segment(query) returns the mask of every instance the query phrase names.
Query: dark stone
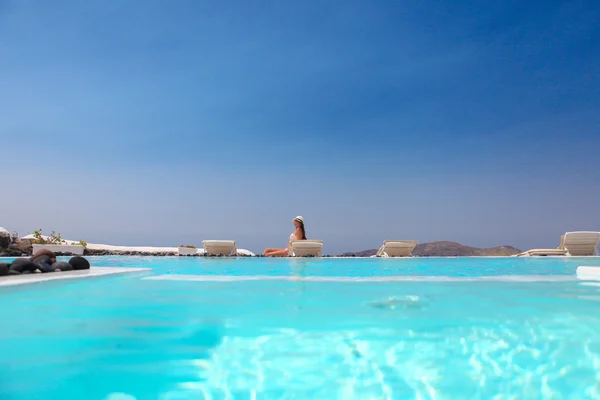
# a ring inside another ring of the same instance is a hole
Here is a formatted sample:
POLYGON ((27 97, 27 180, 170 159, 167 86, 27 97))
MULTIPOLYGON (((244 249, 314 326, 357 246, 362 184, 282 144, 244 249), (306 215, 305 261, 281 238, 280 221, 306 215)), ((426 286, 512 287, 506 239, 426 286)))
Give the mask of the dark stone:
POLYGON ((74 270, 73 266, 67 262, 57 262, 51 265, 54 270, 58 269, 62 271, 70 271, 74 270))
MULTIPOLYGON (((99 250, 94 250, 86 249, 84 254, 87 256, 108 256, 112 255, 117 256, 140 256, 163 257, 167 257, 178 256, 177 252, 160 252, 154 253, 134 251, 121 251, 99 250)), ((15 257, 19 257, 25 255, 26 253, 22 251, 20 252, 10 249, 6 250, 0 250, 0 255, 8 251, 11 253, 5 253, 4 256, 15 257)), ((221 256, 211 256, 204 254, 197 254, 190 257, 223 257, 221 256)), ((253 256, 241 254, 237 257, 265 257, 261 254, 257 254, 253 256)), ((58 253, 54 253, 55 256, 65 256, 71 254, 58 253)))
POLYGON ((52 272, 56 272, 55 271, 51 264, 47 263, 39 263, 35 265, 37 265, 39 270, 44 273, 52 272))
POLYGON ((10 244, 12 240, 10 236, 10 233, 1 228, 0 229, 0 249, 2 249, 7 248, 10 244))
POLYGON ((49 262, 55 262, 56 258, 56 254, 53 252, 49 250, 45 249, 40 249, 42 250, 38 250, 31 258, 31 262, 41 258, 46 257, 48 258, 44 258, 44 262, 48 263, 49 262))
POLYGON ((50 265, 54 262, 50 256, 44 255, 40 255, 42 256, 38 256, 34 259, 33 257, 30 259, 33 264, 40 266, 50 265))
POLYGON ((72 257, 69 261, 69 263, 73 268, 75 270, 79 270, 90 269, 90 264, 88 260, 83 257, 79 256, 74 256, 76 257, 72 257))
POLYGON ((34 264, 43 263, 49 264, 51 259, 51 257, 47 255, 38 255, 40 256, 36 256, 36 258, 32 257, 31 260, 34 264))
POLYGON ((0 250, 0 256, 5 257, 19 257, 23 255, 24 255, 24 253, 18 250, 11 248, 6 249, 0 250))
POLYGON ((34 259, 33 263, 38 266, 38 269, 42 272, 54 272, 55 270, 52 266, 52 259, 50 256, 43 254, 44 255, 39 255, 34 259))
POLYGON ((4 276, 8 275, 9 268, 9 264, 5 263, 0 263, 0 276, 4 276))
POLYGON ((13 244, 17 247, 14 249, 19 251, 23 254, 32 254, 33 252, 33 246, 31 240, 25 239, 20 239, 22 240, 18 240, 13 244))
POLYGON ((11 263, 10 268, 10 270, 15 271, 21 273, 25 271, 34 272, 38 267, 37 265, 32 262, 28 259, 22 258, 15 260, 11 263))

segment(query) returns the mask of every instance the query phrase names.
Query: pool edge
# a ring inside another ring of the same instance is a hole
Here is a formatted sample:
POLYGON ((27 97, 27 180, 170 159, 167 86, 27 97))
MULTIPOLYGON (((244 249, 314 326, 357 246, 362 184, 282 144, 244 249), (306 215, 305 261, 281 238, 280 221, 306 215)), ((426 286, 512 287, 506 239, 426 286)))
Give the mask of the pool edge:
POLYGON ((7 276, 0 278, 0 288, 4 287, 8 287, 60 280, 77 279, 82 279, 107 276, 141 272, 147 272, 153 270, 150 268, 132 268, 110 267, 92 267, 88 270, 72 271, 38 274, 32 274, 12 276, 7 276))

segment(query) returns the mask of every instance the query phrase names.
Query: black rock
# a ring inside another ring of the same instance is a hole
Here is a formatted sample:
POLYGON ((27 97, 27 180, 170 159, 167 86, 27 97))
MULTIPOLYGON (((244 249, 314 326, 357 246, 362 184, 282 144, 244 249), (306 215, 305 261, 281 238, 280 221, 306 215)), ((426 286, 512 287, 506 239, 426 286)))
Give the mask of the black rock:
POLYGON ((0 228, 0 248, 6 248, 10 245, 11 241, 12 241, 9 233, 5 231, 0 228))
POLYGON ((62 271, 70 271, 74 270, 73 266, 70 263, 66 262, 57 262, 51 265, 54 270, 58 269, 62 271))
POLYGON ((43 256, 47 256, 49 258, 45 260, 53 260, 53 258, 55 262, 56 255, 55 253, 47 249, 40 249, 42 250, 38 250, 35 254, 34 253, 30 259, 32 261, 34 261, 43 256))
POLYGON ((30 259, 21 258, 12 262, 10 266, 10 270, 19 272, 20 273, 25 272, 23 271, 35 272, 36 269, 38 269, 38 266, 29 260, 30 259))
POLYGON ((83 257, 79 256, 74 256, 76 257, 72 257, 69 261, 69 263, 73 268, 75 270, 79 270, 90 269, 90 264, 88 260, 83 257))
POLYGON ((38 265, 38 270, 42 272, 43 273, 55 272, 55 269, 50 264, 46 263, 42 263, 38 264, 35 265, 38 265))
POLYGON ((54 272, 55 270, 50 263, 51 257, 47 255, 40 255, 32 262, 36 265, 37 265, 39 270, 46 273, 47 272, 54 272))
POLYGON ((10 248, 6 249, 0 250, 0 256, 5 257, 19 257, 24 253, 20 251, 21 250, 10 248))
POLYGON ((21 240, 17 240, 16 245, 16 250, 20 251, 23 254, 28 254, 28 255, 32 254, 32 250, 33 248, 31 240, 23 239, 21 240))
POLYGON ((51 257, 47 255, 41 255, 32 261, 35 264, 48 264, 50 263, 51 257))
POLYGON ((0 263, 0 276, 4 276, 8 275, 9 267, 10 265, 6 263, 0 263))

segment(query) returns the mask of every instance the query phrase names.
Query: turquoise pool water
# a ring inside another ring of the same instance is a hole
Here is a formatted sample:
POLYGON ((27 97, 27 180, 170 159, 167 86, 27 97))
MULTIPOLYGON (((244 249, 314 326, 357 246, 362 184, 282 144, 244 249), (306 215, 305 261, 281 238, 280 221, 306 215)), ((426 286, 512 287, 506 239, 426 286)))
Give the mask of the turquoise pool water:
POLYGON ((600 391, 600 287, 576 280, 575 270, 578 265, 600 265, 600 258, 548 258, 538 259, 492 258, 351 259, 295 260, 111 257, 92 258, 95 266, 150 267, 152 272, 84 280, 56 281, 18 287, 0 288, 0 399, 159 399, 163 400, 204 399, 599 399, 600 391))

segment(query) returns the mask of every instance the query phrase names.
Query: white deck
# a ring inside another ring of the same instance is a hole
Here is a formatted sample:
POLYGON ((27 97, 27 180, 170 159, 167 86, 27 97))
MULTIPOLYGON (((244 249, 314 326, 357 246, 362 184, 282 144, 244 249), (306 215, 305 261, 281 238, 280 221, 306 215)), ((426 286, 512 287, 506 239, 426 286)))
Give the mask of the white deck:
POLYGON ((39 273, 0 277, 0 287, 20 285, 43 282, 48 281, 70 279, 82 279, 96 277, 129 273, 151 271, 151 268, 130 268, 108 267, 92 267, 88 270, 71 271, 47 273, 39 273))

